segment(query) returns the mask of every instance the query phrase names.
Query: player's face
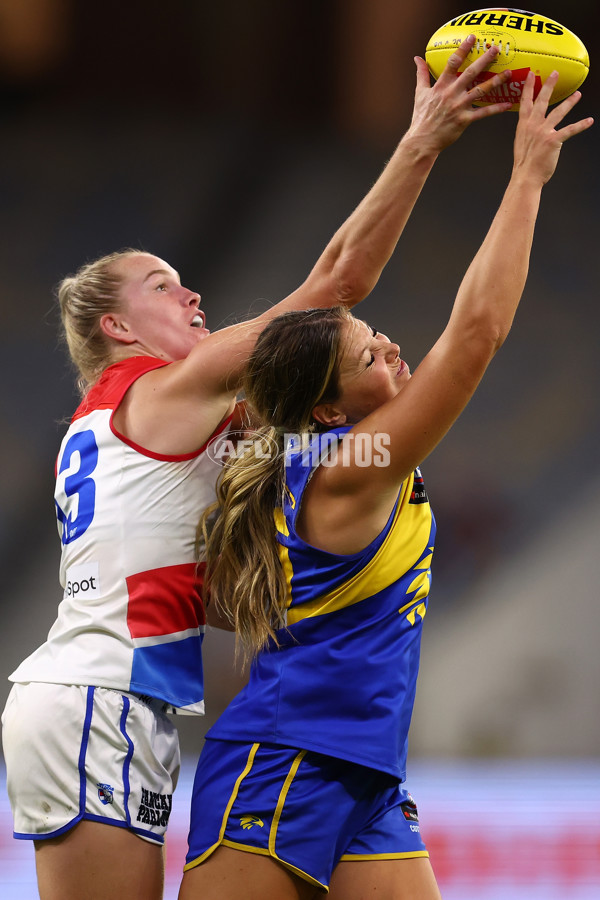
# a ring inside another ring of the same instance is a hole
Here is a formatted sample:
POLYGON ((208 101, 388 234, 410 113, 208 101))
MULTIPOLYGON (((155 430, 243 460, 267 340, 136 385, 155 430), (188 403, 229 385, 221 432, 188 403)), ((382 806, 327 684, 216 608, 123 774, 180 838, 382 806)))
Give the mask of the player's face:
POLYGON ((122 258, 115 267, 122 278, 120 293, 122 300, 122 314, 136 340, 149 354, 171 361, 183 359, 198 342, 210 333, 205 326, 205 315, 198 308, 201 300, 200 295, 182 286, 177 272, 164 260, 149 254, 136 254, 122 258))
POLYGON ((410 378, 409 366, 399 357, 400 349, 397 344, 390 342, 389 338, 361 320, 353 320, 346 326, 346 346, 340 367, 340 383, 341 393, 335 404, 344 414, 348 423, 354 424, 398 394, 410 378))

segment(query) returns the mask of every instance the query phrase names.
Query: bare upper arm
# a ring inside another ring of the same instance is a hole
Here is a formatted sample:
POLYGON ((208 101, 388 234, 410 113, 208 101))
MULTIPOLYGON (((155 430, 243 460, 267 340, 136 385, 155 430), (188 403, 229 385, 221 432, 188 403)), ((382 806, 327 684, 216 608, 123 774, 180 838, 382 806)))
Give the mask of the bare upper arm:
POLYGON ((374 494, 369 484, 367 472, 362 490, 358 488, 354 491, 340 492, 331 481, 329 469, 318 466, 304 492, 295 527, 300 537, 309 544, 331 553, 346 555, 356 553, 368 546, 383 530, 395 505, 400 485, 374 494))
POLYGON ((175 373, 171 371, 178 364, 174 363, 144 374, 131 385, 113 416, 113 424, 118 433, 147 450, 162 455, 184 455, 197 452, 211 437, 221 424, 233 412, 235 405, 235 395, 212 395, 207 391, 204 395, 196 391, 187 393, 183 390, 175 373))

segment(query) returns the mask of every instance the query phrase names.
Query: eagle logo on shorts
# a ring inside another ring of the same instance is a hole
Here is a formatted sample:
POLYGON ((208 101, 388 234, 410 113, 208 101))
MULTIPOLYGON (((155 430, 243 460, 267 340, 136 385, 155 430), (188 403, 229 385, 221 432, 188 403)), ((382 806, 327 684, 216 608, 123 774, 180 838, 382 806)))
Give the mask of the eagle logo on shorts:
POLYGON ((99 783, 97 785, 98 791, 98 795, 101 802, 105 805, 112 804, 113 802, 114 789, 111 785, 99 783))
POLYGON ((263 821, 258 817, 254 815, 245 815, 240 818, 240 823, 242 828, 248 830, 255 826, 263 827, 264 825, 263 821))

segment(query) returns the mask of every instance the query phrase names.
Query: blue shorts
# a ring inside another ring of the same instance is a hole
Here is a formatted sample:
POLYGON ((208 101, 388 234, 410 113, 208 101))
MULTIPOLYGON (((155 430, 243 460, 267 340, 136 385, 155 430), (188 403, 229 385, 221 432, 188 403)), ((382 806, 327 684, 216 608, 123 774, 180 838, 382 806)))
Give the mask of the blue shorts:
POLYGON ((269 856, 308 882, 326 890, 333 870, 339 861, 429 857, 420 835, 417 808, 409 793, 388 774, 321 754, 264 743, 251 744, 207 739, 198 764, 193 791, 188 853, 185 870, 203 863, 219 845, 269 856))

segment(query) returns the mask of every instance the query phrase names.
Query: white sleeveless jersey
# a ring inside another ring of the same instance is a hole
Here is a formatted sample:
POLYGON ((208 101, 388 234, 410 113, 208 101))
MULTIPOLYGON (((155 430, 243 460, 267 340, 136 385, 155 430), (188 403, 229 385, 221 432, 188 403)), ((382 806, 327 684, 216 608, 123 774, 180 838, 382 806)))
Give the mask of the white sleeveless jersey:
POLYGON ((200 512, 215 499, 215 484, 219 466, 206 454, 206 446, 186 456, 169 456, 148 452, 116 432, 111 418, 129 386, 143 374, 166 363, 151 357, 134 357, 110 366, 76 411, 58 454, 55 500, 62 551, 60 578, 65 593, 47 641, 19 666, 9 680, 91 685, 147 695, 164 701, 173 712, 203 713, 203 683, 201 650, 205 619, 194 552, 195 534, 200 512))

